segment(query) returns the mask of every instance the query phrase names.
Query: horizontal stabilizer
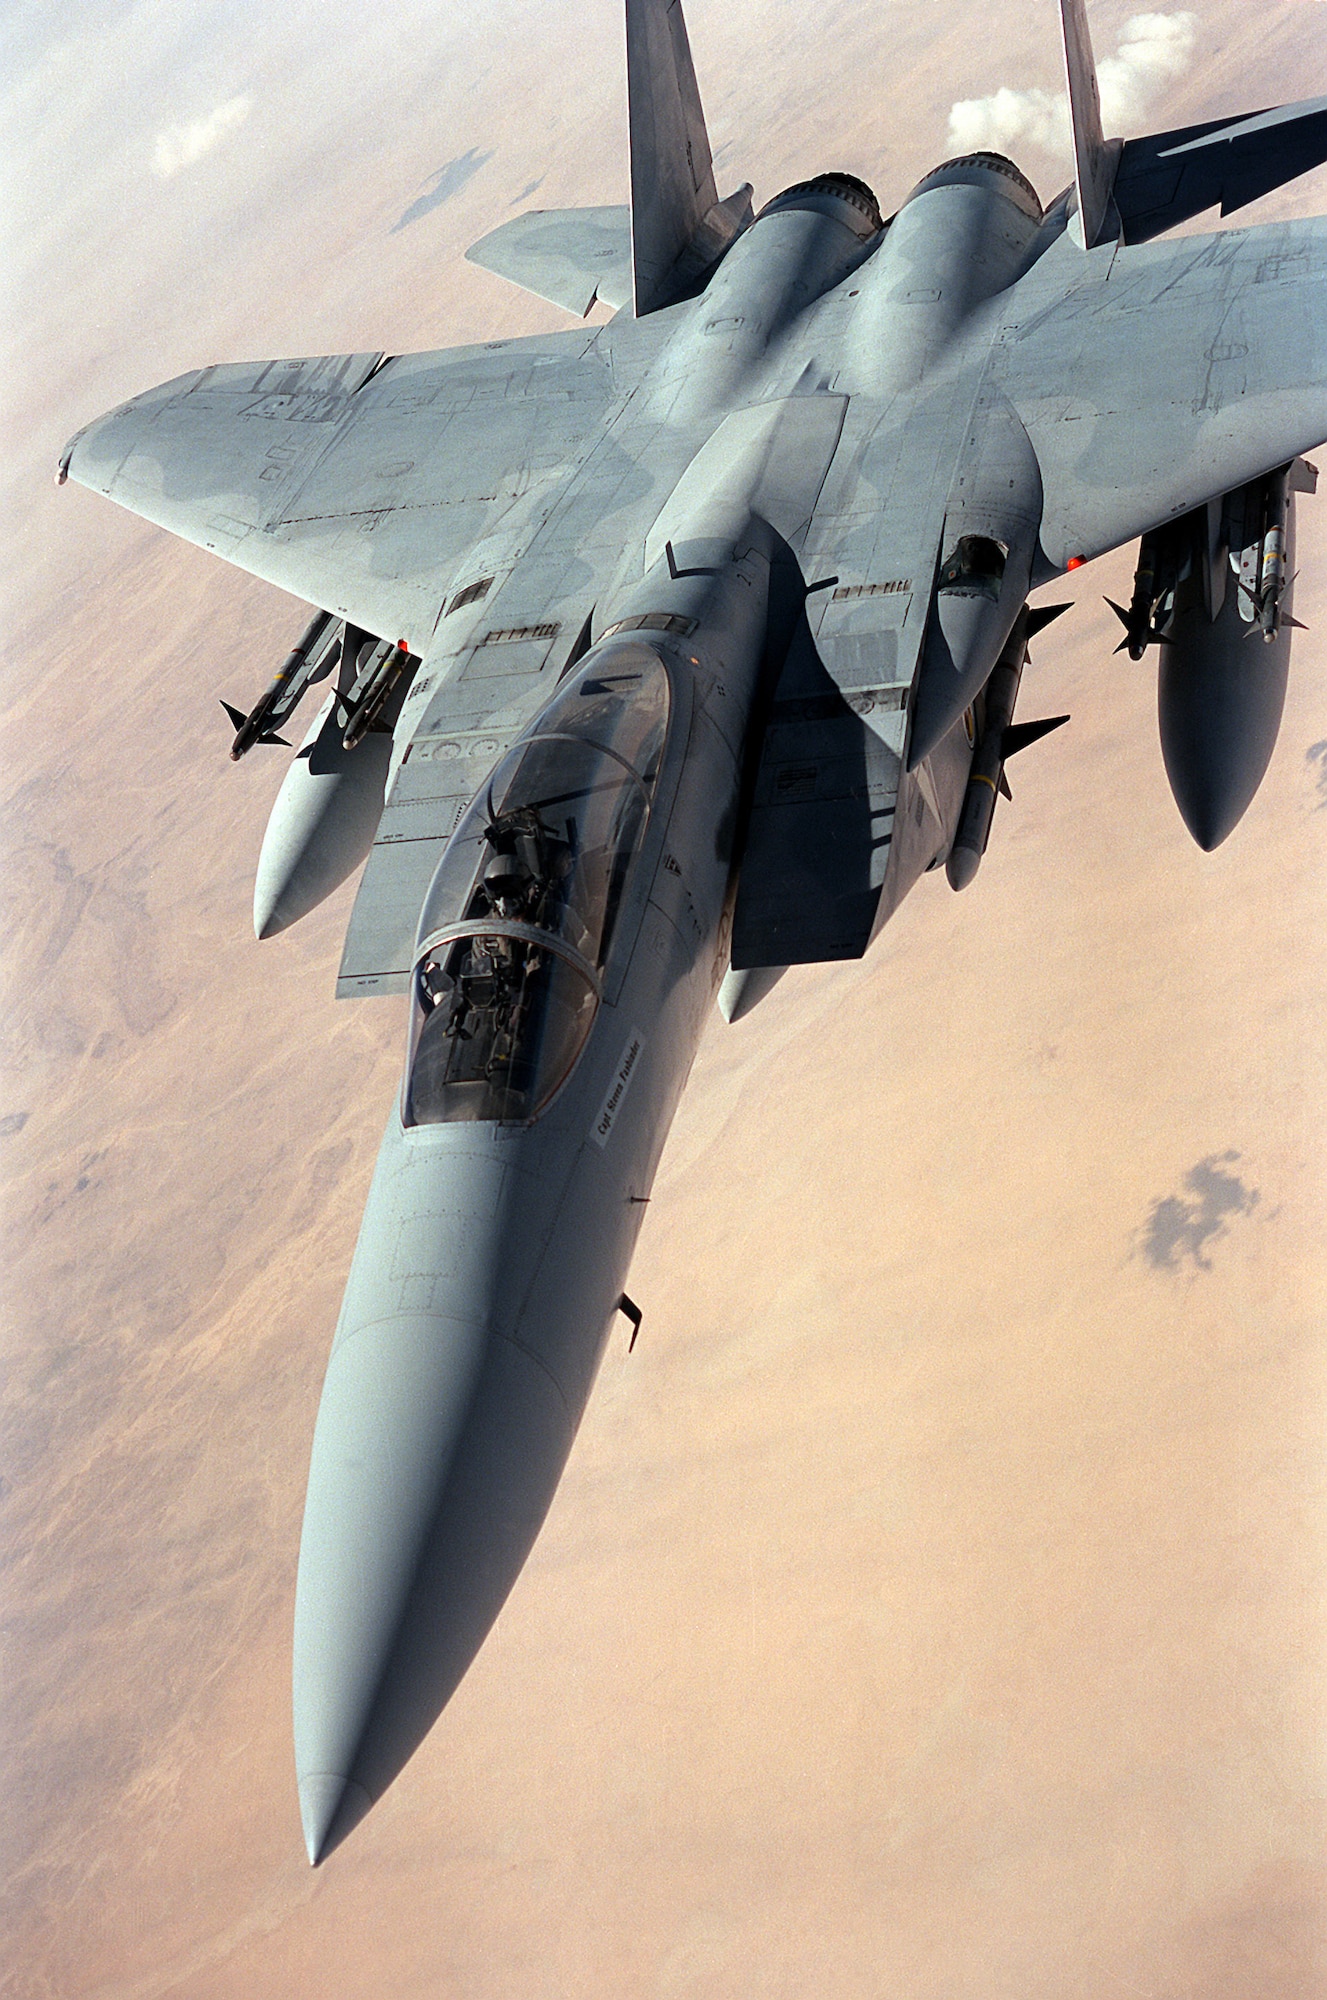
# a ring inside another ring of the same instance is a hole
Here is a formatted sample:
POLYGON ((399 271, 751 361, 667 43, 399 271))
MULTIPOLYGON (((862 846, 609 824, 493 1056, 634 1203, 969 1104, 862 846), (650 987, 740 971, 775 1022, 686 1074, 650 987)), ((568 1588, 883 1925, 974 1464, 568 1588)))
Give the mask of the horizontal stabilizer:
POLYGON ((1327 97, 1125 141, 1112 192, 1128 243, 1142 243, 1216 205, 1225 216, 1327 161, 1327 97))
POLYGON ((619 310, 632 299, 631 211, 624 205, 580 209, 533 211, 510 220, 477 241, 465 253, 467 260, 583 318, 597 301, 619 310))

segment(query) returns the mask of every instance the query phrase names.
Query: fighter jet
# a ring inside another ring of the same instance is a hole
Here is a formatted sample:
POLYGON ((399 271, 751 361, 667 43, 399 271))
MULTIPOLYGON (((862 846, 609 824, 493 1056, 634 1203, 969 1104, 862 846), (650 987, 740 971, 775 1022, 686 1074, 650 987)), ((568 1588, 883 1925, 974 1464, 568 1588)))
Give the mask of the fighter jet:
POLYGON ((640 1322, 624 1287, 663 1143, 713 1004, 737 1021, 789 965, 859 958, 923 872, 943 865, 957 890, 977 873, 1010 756, 1066 718, 1014 719, 1028 647, 1055 612, 1029 595, 1134 537, 1142 541, 1122 647, 1158 659, 1161 744, 1179 811, 1204 849, 1225 838, 1254 796, 1278 730, 1291 642, 1295 497, 1315 484, 1303 455, 1327 439, 1327 219, 1157 240, 1217 204, 1223 215, 1327 159, 1327 98, 1121 142, 1104 135, 1083 0, 1060 0, 1076 172, 1048 207, 1012 160, 984 151, 940 163, 887 216, 860 178, 827 170, 755 206, 750 185, 719 196, 680 0, 626 0, 631 205, 522 214, 472 246, 471 260, 581 317, 599 300, 615 315, 568 331, 417 355, 364 354, 201 367, 90 424, 63 453, 66 475, 317 607, 263 699, 232 714, 235 757, 280 737, 308 687, 326 696, 281 785, 258 863, 254 928, 265 939, 296 922, 365 861, 338 978, 340 995, 407 994, 407 1047, 334 1339, 313 1441, 294 1619, 294 1724, 299 1793, 310 1860, 330 1854, 398 1775, 457 1687, 519 1575, 563 1472, 615 1314, 640 1322))

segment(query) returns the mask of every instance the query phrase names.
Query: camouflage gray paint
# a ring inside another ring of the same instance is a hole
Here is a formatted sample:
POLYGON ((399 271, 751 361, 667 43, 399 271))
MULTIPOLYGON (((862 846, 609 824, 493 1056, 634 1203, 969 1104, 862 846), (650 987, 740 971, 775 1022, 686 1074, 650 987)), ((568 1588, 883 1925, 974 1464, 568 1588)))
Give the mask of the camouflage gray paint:
MULTIPOLYGON (((1046 208, 1011 161, 981 153, 938 167, 887 221, 859 180, 826 173, 753 210, 748 187, 719 200, 679 0, 627 0, 631 207, 519 216, 472 248, 472 259, 582 315, 597 298, 621 309, 605 326, 419 356, 360 355, 206 368, 141 397, 79 433, 60 463, 66 474, 319 607, 337 622, 338 676, 273 809, 254 905, 260 936, 293 922, 368 856, 345 946, 339 993, 411 992, 408 1078, 386 1131, 333 1349, 313 1449, 295 1625, 295 1737, 310 1858, 329 1853, 397 1773, 454 1689, 511 1587, 552 1498, 623 1286, 645 1197, 712 998, 736 1020, 790 963, 859 956, 922 872, 951 856, 955 887, 976 870, 1005 758, 1036 726, 1010 724, 1035 590, 1077 563, 1144 536, 1125 645, 1164 643, 1162 722, 1176 796, 1203 844, 1229 830, 1259 780, 1279 714, 1290 633, 1286 558, 1299 454, 1327 437, 1327 221, 1149 241, 1218 200, 1225 212, 1327 156, 1327 101, 1122 144, 1103 137, 1082 0, 1061 0, 1075 130, 1076 182, 1046 208)), ((237 755, 289 712, 289 678, 238 724, 237 755)))

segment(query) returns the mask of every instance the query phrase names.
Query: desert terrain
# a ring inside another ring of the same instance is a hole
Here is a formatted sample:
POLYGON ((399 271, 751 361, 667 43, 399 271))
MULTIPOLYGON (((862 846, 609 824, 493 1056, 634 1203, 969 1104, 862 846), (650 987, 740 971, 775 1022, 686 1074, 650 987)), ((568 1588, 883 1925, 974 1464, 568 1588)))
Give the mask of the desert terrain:
MULTIPOLYGON (((289 1636, 304 1478, 325 1357, 404 1037, 404 1003, 331 997, 353 884, 283 937, 253 942, 251 878, 284 753, 229 764, 220 697, 249 705, 305 622, 302 607, 51 475, 71 432, 127 396, 210 360, 446 345, 570 323, 461 259, 465 246, 518 208, 625 200, 625 112, 617 3, 254 7, 186 0, 96 8, 26 0, 3 26, 6 611, 0 826, 5 914, 3 1543, 3 1992, 20 2000, 624 2000, 1310 2000, 1327 1989, 1324 1435, 1327 1425, 1327 490, 1301 504, 1296 654, 1278 751, 1246 820, 1213 856, 1193 846, 1168 795, 1156 736, 1154 667, 1113 655, 1131 548, 1069 579, 1075 606, 1034 648, 1023 713, 1072 712, 1072 724, 1019 760, 980 877, 961 898, 927 878, 860 965, 799 969, 736 1028, 715 1016, 667 1150, 630 1285, 646 1318, 634 1352, 615 1339, 544 1535, 484 1651, 423 1750, 353 1838, 315 1874, 303 1854, 289 1742, 289 1636)), ((953 143, 1005 143, 1048 198, 1063 182, 1054 6, 689 0, 688 15, 722 190, 751 179, 758 199, 829 166, 862 174, 889 211, 953 143)), ((1099 0, 1091 18, 1121 130, 1161 129, 1327 91, 1327 5, 1210 0, 1139 30, 1127 6, 1099 0)), ((1223 226, 1323 211, 1321 170, 1223 226)))

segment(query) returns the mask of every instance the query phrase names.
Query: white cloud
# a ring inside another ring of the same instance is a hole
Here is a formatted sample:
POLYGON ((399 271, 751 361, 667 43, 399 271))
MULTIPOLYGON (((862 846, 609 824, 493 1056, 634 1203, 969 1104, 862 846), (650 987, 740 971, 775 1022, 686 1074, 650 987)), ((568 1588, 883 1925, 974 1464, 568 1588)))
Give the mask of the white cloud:
POLYGON ((1188 11, 1171 14, 1149 13, 1135 15, 1125 22, 1117 54, 1098 63, 1103 125, 1109 137, 1142 120, 1161 87, 1183 74, 1192 57, 1196 36, 1197 17, 1188 11))
MULTIPOLYGON (((1190 11, 1171 13, 1142 13, 1126 20, 1116 53, 1097 63, 1103 122, 1107 136, 1117 135, 1141 122, 1160 88, 1182 74, 1191 60, 1196 38, 1197 17, 1190 11)), ((1008 152, 1023 142, 1055 155, 1068 156, 1073 148, 1066 95, 1037 88, 1019 92, 1005 87, 986 97, 957 102, 950 111, 948 143, 956 153, 984 149, 1008 152)))
POLYGON ((204 118, 166 128, 156 138, 152 161, 153 172, 160 178, 168 178, 199 160, 246 120, 252 107, 252 97, 244 93, 223 102, 204 118))
POLYGON ((1067 97, 1041 88, 1018 92, 1005 86, 988 97, 954 103, 949 117, 948 144, 953 152, 964 153, 980 150, 1009 151, 1023 141, 1050 152, 1063 154, 1072 148, 1067 97))

